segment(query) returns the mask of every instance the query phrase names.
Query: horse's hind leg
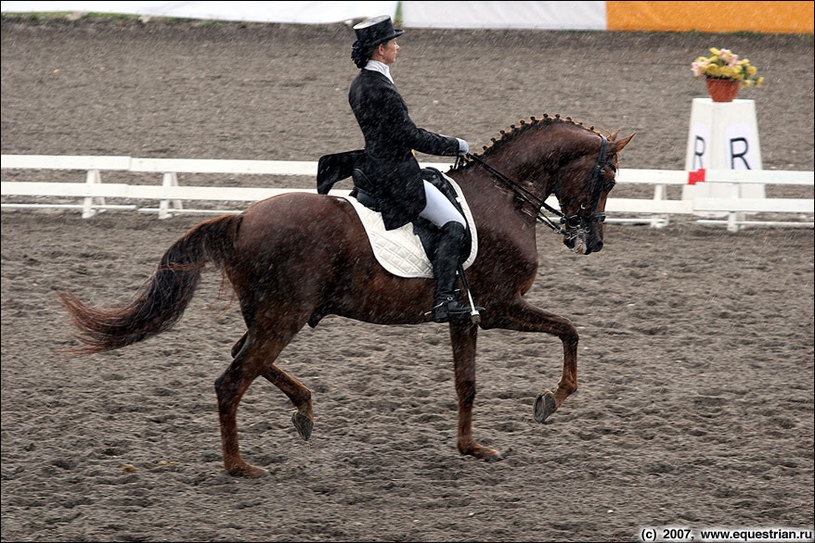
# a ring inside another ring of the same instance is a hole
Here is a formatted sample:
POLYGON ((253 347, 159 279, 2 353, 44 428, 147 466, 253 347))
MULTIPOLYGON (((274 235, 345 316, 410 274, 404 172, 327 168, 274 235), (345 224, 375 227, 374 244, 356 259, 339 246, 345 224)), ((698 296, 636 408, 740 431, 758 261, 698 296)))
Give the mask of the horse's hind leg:
MULTIPOLYGON (((314 418, 311 400, 311 391, 297 380, 278 367, 272 365, 262 371, 262 375, 270 382, 276 386, 287 395, 297 410, 292 416, 292 421, 300 436, 305 440, 309 439, 312 431, 314 418)), ((232 346, 232 353, 233 359, 243 349, 248 338, 248 331, 232 346)))
POLYGON ((296 379, 274 365, 263 371, 263 376, 287 395, 297 410, 292 416, 292 422, 300 435, 305 440, 309 439, 312 431, 314 418, 311 399, 311 391, 296 379))
POLYGON ((255 378, 262 374, 266 374, 279 354, 292 338, 293 334, 260 338, 252 336, 251 331, 237 352, 233 361, 227 369, 215 382, 218 405, 225 468, 230 474, 251 477, 257 477, 267 474, 266 470, 248 464, 241 457, 238 440, 237 417, 238 405, 243 395, 255 378))
POLYGON ((477 332, 478 328, 475 324, 467 323, 451 323, 450 328, 451 341, 453 349, 455 376, 455 386, 458 398, 459 410, 459 416, 457 432, 457 448, 461 454, 474 456, 481 459, 490 460, 500 460, 501 456, 498 451, 480 445, 474 441, 472 433, 472 410, 476 392, 475 367, 475 359, 477 332))

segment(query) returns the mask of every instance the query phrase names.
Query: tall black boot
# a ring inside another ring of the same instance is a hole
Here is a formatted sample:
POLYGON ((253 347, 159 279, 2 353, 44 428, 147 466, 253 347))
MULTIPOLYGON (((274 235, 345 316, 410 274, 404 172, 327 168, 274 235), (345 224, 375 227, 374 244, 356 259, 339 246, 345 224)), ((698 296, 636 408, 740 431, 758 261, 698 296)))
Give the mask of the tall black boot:
POLYGON ((447 322, 452 318, 464 317, 470 313, 470 308, 460 303, 455 294, 458 286, 458 278, 456 274, 459 265, 467 256, 463 255, 466 236, 466 228, 458 222, 452 221, 447 223, 440 229, 438 241, 433 261, 433 270, 435 282, 435 287, 433 307, 433 322, 447 322))

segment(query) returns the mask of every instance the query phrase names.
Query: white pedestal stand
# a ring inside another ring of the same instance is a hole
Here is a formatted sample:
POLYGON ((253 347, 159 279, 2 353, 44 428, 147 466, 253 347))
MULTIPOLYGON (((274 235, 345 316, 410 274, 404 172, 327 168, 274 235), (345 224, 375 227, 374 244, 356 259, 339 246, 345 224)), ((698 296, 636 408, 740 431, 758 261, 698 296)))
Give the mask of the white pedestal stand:
MULTIPOLYGON (((763 170, 754 100, 737 100, 726 103, 713 102, 710 98, 693 98, 686 157, 685 169, 691 171, 702 169, 710 169, 763 170)), ((765 198, 764 184, 716 183, 701 182, 693 185, 689 184, 683 187, 682 200, 689 200, 702 197, 722 197, 765 198)))

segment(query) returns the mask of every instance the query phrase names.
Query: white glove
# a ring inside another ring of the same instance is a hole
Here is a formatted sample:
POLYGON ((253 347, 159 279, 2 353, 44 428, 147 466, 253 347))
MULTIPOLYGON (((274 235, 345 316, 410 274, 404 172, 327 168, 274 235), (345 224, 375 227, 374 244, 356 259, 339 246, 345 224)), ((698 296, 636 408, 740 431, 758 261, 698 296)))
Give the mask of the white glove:
POLYGON ((466 155, 469 151, 469 147, 468 142, 464 140, 459 138, 455 138, 458 140, 459 146, 459 150, 458 154, 464 156, 462 155, 466 155))

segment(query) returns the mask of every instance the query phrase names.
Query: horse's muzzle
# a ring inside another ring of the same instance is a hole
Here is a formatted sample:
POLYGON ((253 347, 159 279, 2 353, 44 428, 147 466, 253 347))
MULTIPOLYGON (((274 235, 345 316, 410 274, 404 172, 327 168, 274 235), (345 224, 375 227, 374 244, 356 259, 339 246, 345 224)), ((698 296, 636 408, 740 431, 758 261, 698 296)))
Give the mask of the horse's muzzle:
POLYGON ((602 250, 604 243, 600 232, 593 231, 594 229, 577 228, 568 232, 564 237, 563 243, 574 252, 578 254, 587 255, 602 250))
POLYGON ((583 253, 587 255, 594 252, 598 252, 603 249, 604 244, 603 240, 598 238, 593 238, 591 242, 587 245, 587 249, 585 253, 583 253))

